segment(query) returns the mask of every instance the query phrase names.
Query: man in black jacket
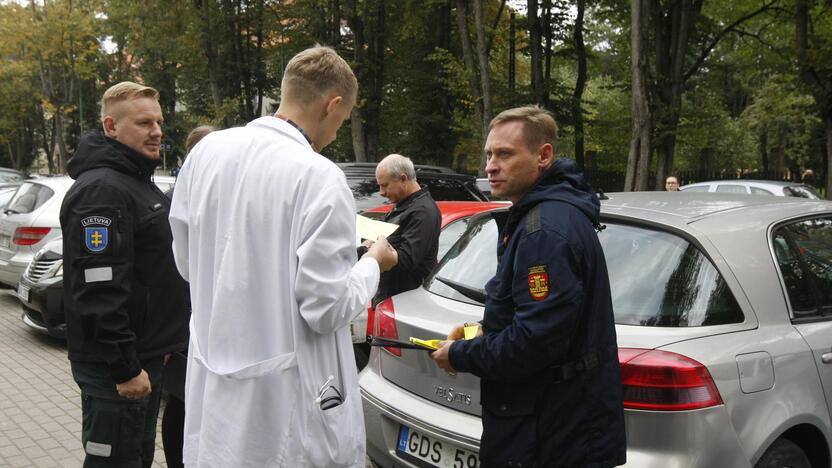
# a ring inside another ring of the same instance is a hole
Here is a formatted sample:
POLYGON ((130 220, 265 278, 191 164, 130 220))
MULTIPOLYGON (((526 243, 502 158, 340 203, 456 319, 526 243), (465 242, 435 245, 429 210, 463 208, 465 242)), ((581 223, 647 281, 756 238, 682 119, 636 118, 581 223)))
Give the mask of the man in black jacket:
POLYGON ((487 169, 492 193, 514 202, 500 231, 497 273, 487 284, 484 316, 479 337, 462 341, 463 327, 454 328, 442 348, 431 354, 441 368, 449 372, 470 372, 480 377, 483 433, 479 455, 482 467, 578 467, 608 468, 626 462, 626 446, 621 381, 610 287, 605 259, 596 232, 600 228, 600 202, 591 187, 587 184, 574 161, 553 159, 557 128, 552 115, 535 105, 504 111, 492 120, 486 143, 487 169))
POLYGON ((86 454, 84 467, 150 467, 153 460, 162 368, 166 354, 187 346, 186 286, 175 267, 171 249, 172 237, 168 222, 169 200, 152 182, 151 175, 159 163, 163 120, 156 90, 130 82, 122 82, 108 89, 103 96, 101 109, 104 133, 92 131, 83 135, 76 153, 68 164, 68 172, 76 181, 65 197, 60 216, 63 233, 64 273, 64 294, 68 347, 73 375, 82 392, 82 441, 86 454))
POLYGON ((441 214, 428 189, 418 184, 414 166, 409 158, 396 154, 391 154, 384 158, 376 167, 376 178, 382 195, 396 206, 385 216, 384 221, 399 225, 398 230, 387 239, 398 253, 398 264, 389 271, 381 274, 378 290, 372 302, 374 306, 383 300, 399 293, 418 288, 424 279, 437 264, 438 242, 441 225, 441 214))
MULTIPOLYGON (((424 279, 437 264, 438 242, 441 225, 441 214, 427 188, 419 185, 416 178, 415 167, 410 159, 398 154, 391 154, 380 161, 376 168, 376 179, 380 189, 380 194, 396 206, 385 216, 384 221, 400 226, 395 233, 388 237, 388 241, 398 254, 398 264, 388 271, 381 274, 377 292, 372 301, 373 307, 385 299, 402 292, 418 288, 424 279)), ((354 349, 357 368, 360 370, 367 365, 370 350, 368 344, 355 344, 354 349)), ((373 242, 365 241, 364 245, 359 247, 359 258, 373 242)))

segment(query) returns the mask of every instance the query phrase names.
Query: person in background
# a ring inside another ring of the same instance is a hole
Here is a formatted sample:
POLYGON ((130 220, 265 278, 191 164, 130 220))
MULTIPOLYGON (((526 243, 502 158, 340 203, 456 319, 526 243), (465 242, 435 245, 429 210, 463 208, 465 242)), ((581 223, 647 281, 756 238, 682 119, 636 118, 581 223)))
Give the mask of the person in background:
MULTIPOLYGON (((187 348, 173 352, 165 367, 163 377, 163 386, 167 393, 168 398, 164 409, 161 427, 163 446, 166 462, 169 468, 177 468, 184 467, 182 454, 184 431, 185 408, 184 395, 187 360, 187 348)), ((185 147, 186 156, 202 138, 216 129, 208 124, 192 129, 186 137, 185 147)), ((170 199, 173 195, 174 186, 167 194, 170 199)), ((188 317, 190 317, 190 300, 188 296, 188 317)))
MULTIPOLYGON (((382 195, 395 205, 385 216, 383 221, 399 225, 398 230, 387 238, 397 253, 398 263, 395 267, 381 275, 378 289, 372 301, 373 308, 383 300, 402 292, 418 288, 424 279, 437 264, 438 244, 441 224, 441 214, 427 187, 420 186, 416 177, 415 167, 410 159, 398 154, 390 154, 380 161, 376 169, 376 179, 382 195)), ((359 370, 366 366, 369 355, 369 344, 359 344, 355 346, 356 362, 359 370)), ((373 241, 367 241, 363 244, 365 250, 373 241)))
POLYGON ((103 132, 96 130, 84 134, 67 168, 75 182, 64 198, 60 213, 64 259, 64 306, 66 318, 68 352, 73 376, 81 391, 83 417, 81 438, 86 455, 83 467, 150 467, 154 458, 156 427, 160 401, 162 369, 166 355, 187 345, 186 286, 176 269, 171 249, 172 237, 167 218, 171 201, 151 182, 151 176, 160 163, 163 118, 156 89, 129 82, 121 82, 109 88, 103 95, 101 109, 103 132))
POLYGON ((357 81, 348 64, 331 48, 316 46, 299 53, 288 62, 281 83, 281 100, 276 114, 252 121, 246 126, 209 133, 191 152, 180 171, 169 220, 173 231, 176 266, 190 285, 192 301, 191 329, 186 387, 184 459, 186 466, 224 467, 363 467, 365 463, 365 438, 362 407, 348 324, 362 311, 376 291, 380 273, 396 265, 396 253, 385 239, 380 237, 360 260, 356 254, 355 202, 342 171, 319 152, 332 142, 357 101, 357 81))
POLYGON ((483 433, 480 448, 481 467, 610 467, 626 463, 626 446, 622 390, 610 286, 604 255, 595 230, 600 229, 600 202, 573 160, 554 160, 557 128, 554 118, 538 105, 505 110, 491 121, 485 147, 488 177, 493 193, 513 202, 500 233, 497 272, 487 284, 484 317, 477 337, 463 341, 463 325, 454 328, 440 349, 430 354, 440 368, 448 372, 469 372, 480 377, 483 433))
POLYGON ((665 187, 665 191, 674 192, 680 191, 679 190, 680 185, 678 177, 674 175, 671 175, 666 178, 665 187))

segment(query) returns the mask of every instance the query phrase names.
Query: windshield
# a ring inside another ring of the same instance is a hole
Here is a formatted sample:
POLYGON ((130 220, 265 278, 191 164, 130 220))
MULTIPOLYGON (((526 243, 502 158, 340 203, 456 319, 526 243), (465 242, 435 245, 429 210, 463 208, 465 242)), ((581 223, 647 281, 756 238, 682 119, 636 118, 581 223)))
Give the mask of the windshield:
POLYGON ((817 192, 813 187, 805 185, 798 185, 796 186, 792 186, 784 187, 784 193, 788 196, 811 199, 819 199, 821 198, 817 192))
MULTIPOLYGON (((671 233, 621 224, 609 224, 598 236, 604 251, 609 273, 616 323, 641 326, 684 327, 743 322, 743 314, 724 280, 708 258, 686 240, 671 233)), ((470 221, 470 227, 451 249, 426 283, 426 288, 434 294, 469 303, 482 303, 482 292, 486 283, 496 272, 497 225, 493 218, 485 217, 470 221)))

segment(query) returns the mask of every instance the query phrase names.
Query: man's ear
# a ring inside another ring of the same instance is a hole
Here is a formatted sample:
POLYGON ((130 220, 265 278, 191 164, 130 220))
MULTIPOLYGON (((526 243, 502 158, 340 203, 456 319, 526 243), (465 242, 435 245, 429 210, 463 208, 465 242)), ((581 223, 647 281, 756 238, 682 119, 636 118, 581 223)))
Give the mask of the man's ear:
POLYGON ((538 155, 540 164, 544 167, 548 167, 552 163, 554 159, 554 150, 553 146, 549 143, 544 143, 540 148, 538 155))
POLYGON ((106 115, 102 123, 105 135, 110 136, 114 134, 116 130, 115 129, 115 120, 111 115, 106 115))
POLYGON ((341 103, 343 100, 342 96, 334 95, 329 98, 326 102, 325 110, 327 115, 332 114, 341 103))

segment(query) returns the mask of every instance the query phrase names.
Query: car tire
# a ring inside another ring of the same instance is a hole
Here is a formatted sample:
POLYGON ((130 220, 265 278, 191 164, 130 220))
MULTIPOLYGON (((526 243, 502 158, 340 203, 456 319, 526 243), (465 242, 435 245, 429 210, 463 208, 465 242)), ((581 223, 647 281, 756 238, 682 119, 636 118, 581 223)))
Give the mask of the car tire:
POLYGON ((796 444, 789 439, 779 438, 770 446, 755 465, 755 468, 812 468, 812 465, 805 452, 796 444))

